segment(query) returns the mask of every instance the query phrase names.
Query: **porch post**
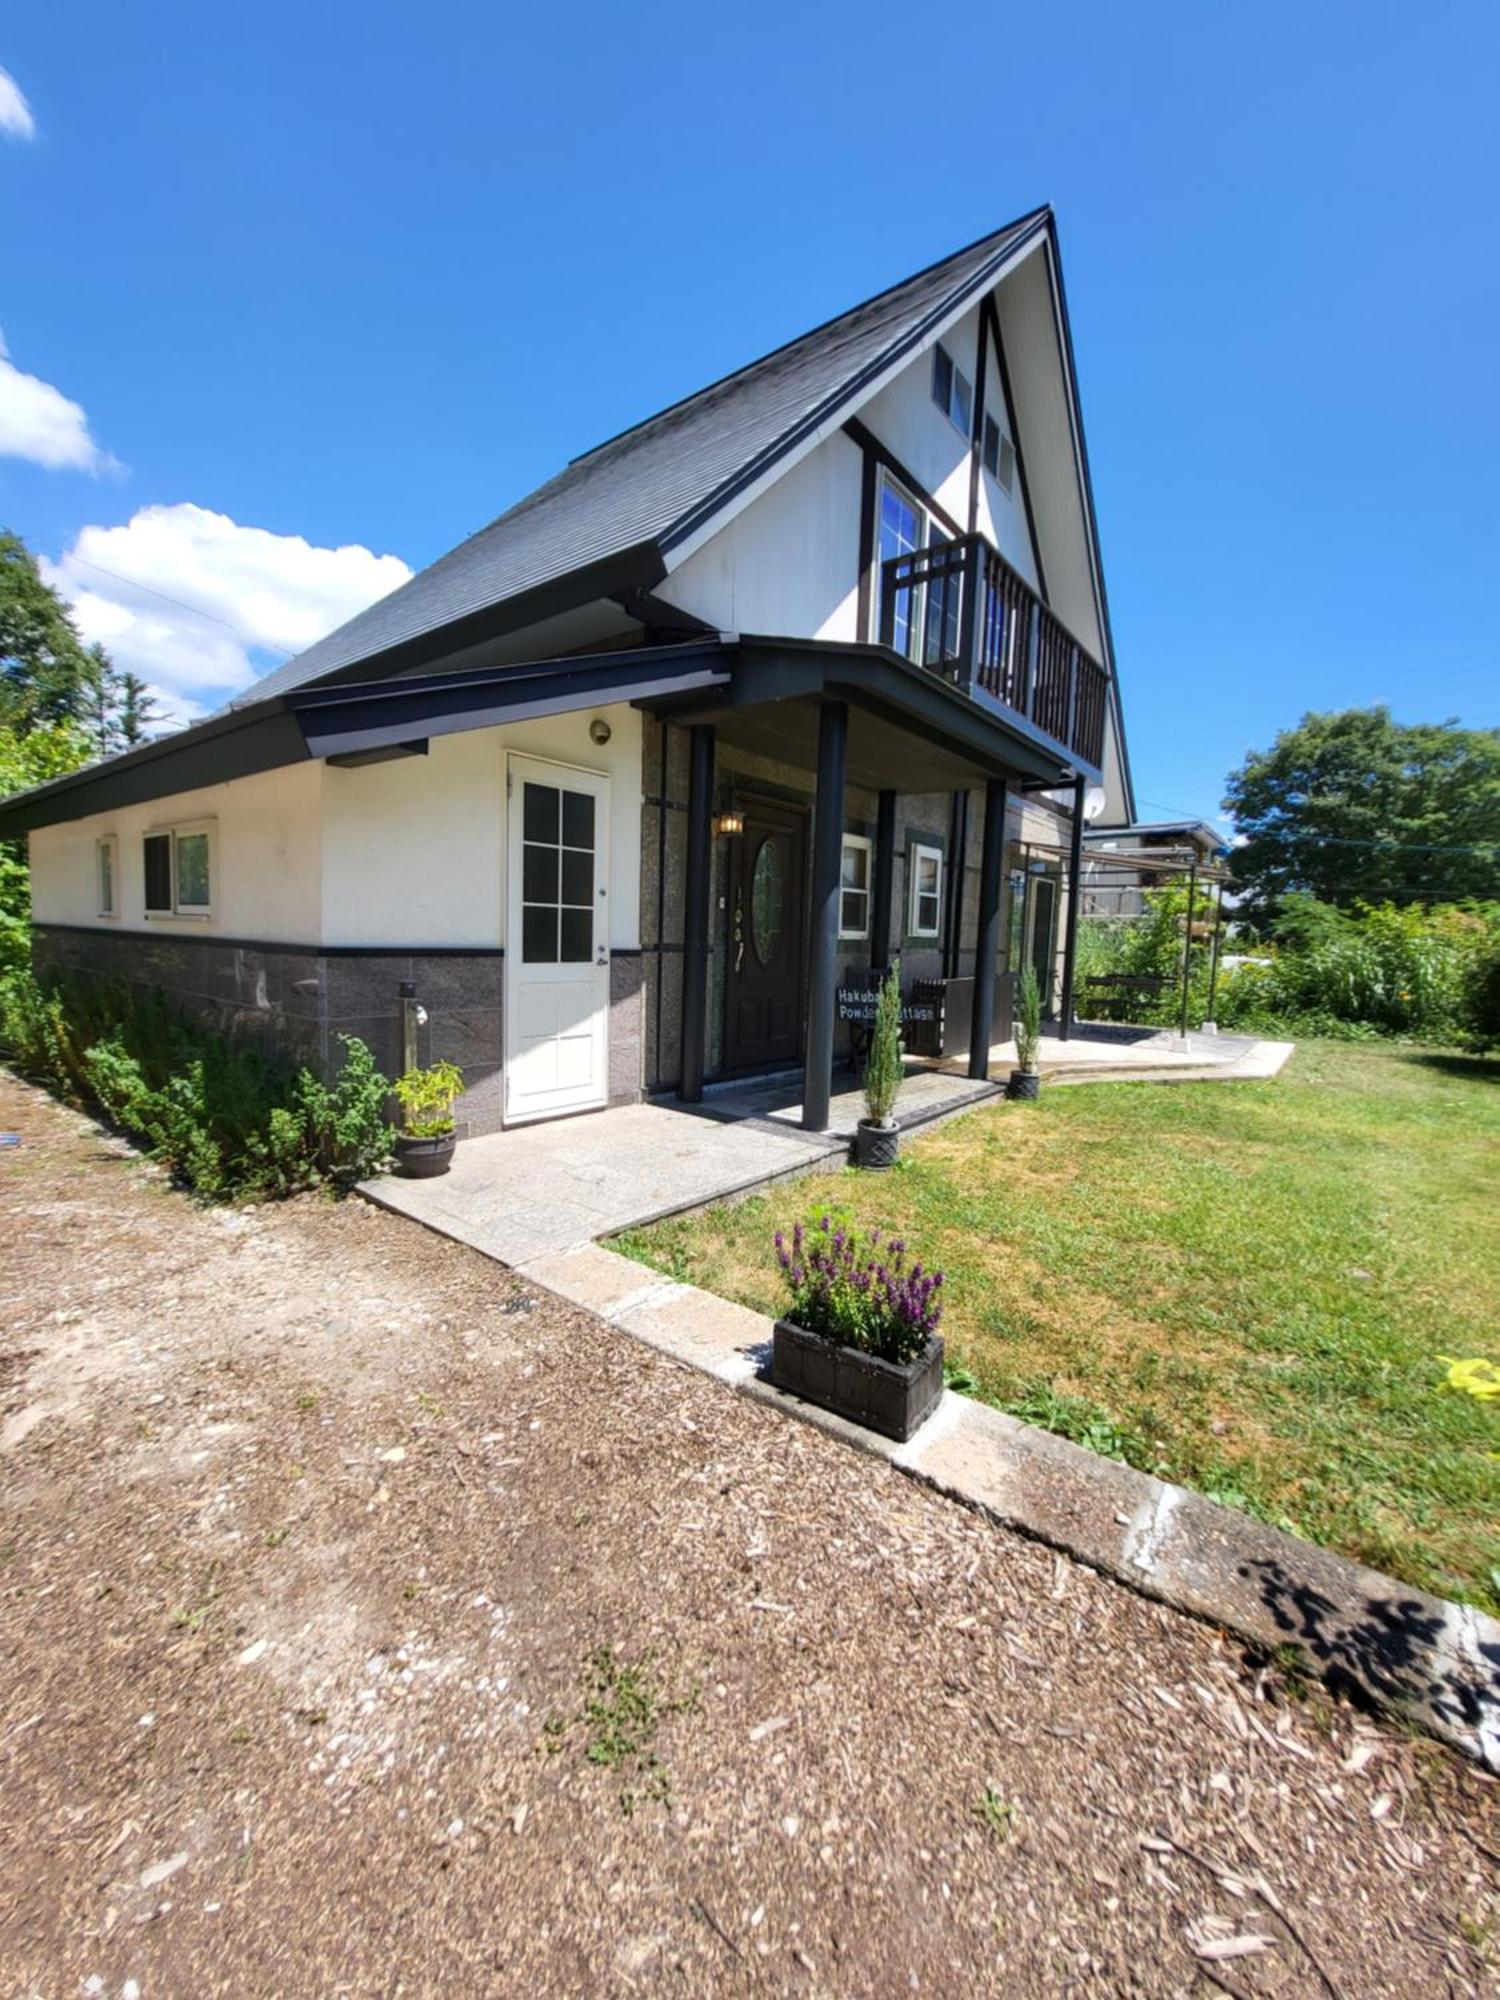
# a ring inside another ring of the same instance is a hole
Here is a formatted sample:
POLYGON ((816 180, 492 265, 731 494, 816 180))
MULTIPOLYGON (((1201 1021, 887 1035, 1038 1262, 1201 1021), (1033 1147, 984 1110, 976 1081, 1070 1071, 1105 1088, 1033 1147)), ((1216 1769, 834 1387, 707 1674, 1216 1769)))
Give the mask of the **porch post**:
POLYGON ((820 711, 813 850, 809 950, 808 1016, 802 1124, 806 1130, 821 1131, 828 1127, 831 1094, 841 858, 844 809, 848 708, 842 701, 826 701, 820 711))
POLYGON ((892 915, 897 793, 893 790, 883 790, 878 795, 876 838, 872 886, 873 908, 871 931, 872 966, 883 969, 889 964, 891 955, 892 915))
POLYGON ((702 1101, 705 1058, 711 867, 711 829, 715 736, 711 725, 693 725, 690 729, 689 792, 685 892, 680 1081, 677 1095, 683 1103, 697 1103, 702 1101))
POLYGON ((1059 1040, 1070 1039, 1074 1018, 1077 935, 1081 901, 1080 889, 1084 814, 1085 779, 1080 775, 1075 781, 1073 789, 1073 815, 1070 846, 1069 873, 1069 897, 1065 931, 1063 972, 1059 1030, 1059 1040))
POLYGON ((992 778, 987 781, 982 839, 977 942, 968 1073, 971 1078, 986 1079, 989 1072, 989 1057, 1001 930, 1001 892, 1007 800, 1005 780, 992 778))

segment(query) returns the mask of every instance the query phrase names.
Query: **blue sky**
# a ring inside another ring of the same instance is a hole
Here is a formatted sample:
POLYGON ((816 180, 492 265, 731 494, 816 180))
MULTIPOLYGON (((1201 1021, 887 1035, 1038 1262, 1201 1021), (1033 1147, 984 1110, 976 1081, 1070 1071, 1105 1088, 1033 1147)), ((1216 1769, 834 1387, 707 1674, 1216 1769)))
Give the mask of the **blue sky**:
POLYGON ((1401 716, 1500 723, 1500 202, 1500 9, 1486 5, 1071 5, 921 11, 873 5, 499 9, 481 5, 155 5, 146 14, 85 1, 8 16, 0 56, 30 111, 0 97, 1 313, 13 414, 27 455, 0 456, 0 520, 26 535, 117 653, 149 659, 183 712, 217 703, 246 665, 268 667, 409 565, 427 562, 592 443, 1046 199, 1058 212, 1140 811, 1217 813, 1226 770, 1306 709, 1387 700, 1401 716))

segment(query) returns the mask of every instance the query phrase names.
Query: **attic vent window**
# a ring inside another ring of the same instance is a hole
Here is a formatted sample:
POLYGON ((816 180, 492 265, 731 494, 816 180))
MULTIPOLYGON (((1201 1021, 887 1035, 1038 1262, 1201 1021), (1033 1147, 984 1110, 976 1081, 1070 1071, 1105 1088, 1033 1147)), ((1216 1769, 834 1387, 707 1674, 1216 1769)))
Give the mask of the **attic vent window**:
POLYGON ((1001 430, 993 418, 986 416, 984 422, 983 445, 982 454, 985 467, 1007 493, 1013 490, 1016 460, 1014 447, 1010 439, 1001 430))
POLYGON ((973 410, 973 392, 971 383, 956 366, 949 352, 940 344, 934 348, 933 359, 932 388, 933 399, 967 439, 970 433, 973 410))

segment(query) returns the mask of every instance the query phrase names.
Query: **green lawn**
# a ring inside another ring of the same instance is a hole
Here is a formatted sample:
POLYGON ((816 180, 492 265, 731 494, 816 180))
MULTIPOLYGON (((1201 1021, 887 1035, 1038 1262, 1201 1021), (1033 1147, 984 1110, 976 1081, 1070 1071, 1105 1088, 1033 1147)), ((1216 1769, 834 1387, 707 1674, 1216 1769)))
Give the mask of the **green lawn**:
POLYGON ((1500 1062, 1398 1046, 1307 1043, 1276 1083, 1055 1088, 1037 1105, 988 1106, 909 1145, 903 1166, 884 1177, 847 1172, 620 1238, 618 1247, 658 1268, 769 1312, 779 1303, 772 1229, 827 1208, 901 1234, 948 1275, 947 1347, 977 1393, 1029 1419, 1202 1490, 1425 1587, 1500 1609, 1500 1408, 1442 1388, 1439 1356, 1500 1358, 1500 1062))

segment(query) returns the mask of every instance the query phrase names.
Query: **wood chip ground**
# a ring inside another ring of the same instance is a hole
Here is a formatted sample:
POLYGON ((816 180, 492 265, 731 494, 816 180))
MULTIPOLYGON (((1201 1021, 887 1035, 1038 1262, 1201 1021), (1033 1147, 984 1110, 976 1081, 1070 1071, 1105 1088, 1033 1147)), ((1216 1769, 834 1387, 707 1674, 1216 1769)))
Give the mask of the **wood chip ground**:
POLYGON ((1295 1697, 1221 1636, 1000 1530, 822 1435, 748 1403, 397 1217, 314 1198, 249 1212, 196 1210, 122 1146, 36 1092, 0 1076, 0 1224, 0 1988, 13 1995, 839 1994, 1446 1995, 1496 1991, 1500 1787, 1439 1749, 1313 1695, 1295 1697))

